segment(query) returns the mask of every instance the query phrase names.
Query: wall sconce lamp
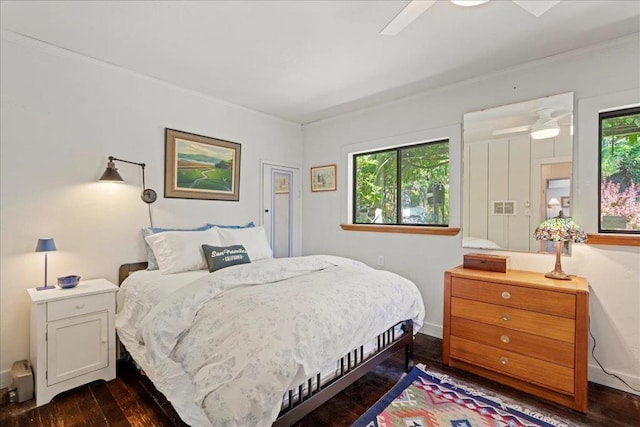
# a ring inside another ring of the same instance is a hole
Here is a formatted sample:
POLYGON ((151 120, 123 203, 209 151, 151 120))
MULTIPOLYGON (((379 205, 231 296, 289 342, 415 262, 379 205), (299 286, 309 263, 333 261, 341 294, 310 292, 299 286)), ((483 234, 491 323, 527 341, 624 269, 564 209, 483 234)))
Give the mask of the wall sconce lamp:
POLYGON ((45 257, 44 272, 44 285, 36 288, 37 290, 41 290, 54 289, 56 286, 48 286, 47 281, 47 253, 51 251, 56 251, 55 243, 53 238, 47 238, 45 239, 38 239, 37 245, 35 251, 36 252, 44 252, 45 257))
POLYGON ((106 170, 100 178, 99 181, 104 182, 124 182, 124 181, 118 172, 115 166, 115 161, 127 163, 140 166, 142 170, 142 185, 143 189, 141 194, 141 198, 145 203, 150 204, 156 201, 157 197, 157 193, 152 189, 147 189, 145 186, 145 163, 139 163, 116 158, 110 155, 106 170))
POLYGON ((582 243, 587 241, 587 236, 583 229, 570 217, 565 217, 561 210, 557 217, 548 219, 542 222, 534 232, 534 238, 537 240, 544 240, 556 242, 556 258, 554 270, 545 274, 545 277, 562 280, 570 280, 571 276, 563 272, 561 266, 561 258, 562 246, 564 242, 582 243))

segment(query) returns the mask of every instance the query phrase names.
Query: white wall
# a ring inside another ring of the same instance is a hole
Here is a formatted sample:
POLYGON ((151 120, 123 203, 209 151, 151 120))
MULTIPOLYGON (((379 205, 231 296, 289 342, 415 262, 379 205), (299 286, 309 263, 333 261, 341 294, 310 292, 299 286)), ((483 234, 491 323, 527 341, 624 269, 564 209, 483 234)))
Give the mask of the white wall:
POLYGON ((7 373, 14 361, 29 358, 29 301, 26 289, 43 283, 43 254, 33 252, 38 238, 54 237, 58 250, 49 254, 49 283, 54 283, 56 277, 74 273, 86 279, 103 277, 116 282, 118 265, 145 259, 139 228, 149 225, 146 206, 139 198, 141 178, 139 166, 117 163, 126 185, 105 184, 96 182, 104 170, 108 155, 147 164, 147 186, 156 190, 160 198, 152 206, 155 226, 192 226, 208 222, 237 223, 261 220, 259 208, 262 159, 299 166, 302 162, 301 126, 215 100, 162 82, 6 32, 1 32, 1 169, 0 230, 1 240, 0 311, 1 315, 0 360, 0 388, 7 385, 7 373), (164 199, 164 127, 177 129, 241 143, 240 202, 164 199))
MULTIPOLYGON (((450 128, 452 144, 461 144, 459 131, 464 113, 559 93, 574 92, 577 101, 576 120, 578 124, 574 148, 574 217, 590 233, 597 232, 597 168, 598 152, 596 112, 594 129, 582 124, 595 118, 581 111, 584 102, 613 93, 622 93, 618 98, 640 102, 640 39, 637 35, 600 46, 525 65, 384 105, 307 125, 303 127, 305 168, 319 164, 337 163, 338 167, 338 192, 311 193, 306 182, 303 209, 303 254, 330 253, 353 257, 375 267, 379 255, 384 256, 385 268, 401 274, 415 282, 422 293, 427 310, 425 333, 440 337, 442 333, 443 273, 446 269, 461 264, 463 253, 461 246, 462 233, 454 237, 342 231, 338 224, 348 222, 348 154, 352 150, 379 147, 381 141, 401 140, 414 135, 428 134, 431 129, 450 128)), ((596 354, 605 367, 640 388, 640 247, 574 245, 572 257, 563 260, 564 270, 572 274, 587 276, 590 283, 591 326, 598 343, 596 354)), ((451 226, 460 225, 460 195, 461 147, 451 147, 451 180, 459 189, 451 191, 451 226)), ((550 255, 509 252, 512 268, 544 272, 552 269, 553 259, 550 255)), ((602 374, 591 359, 589 376, 592 380, 628 391, 620 382, 602 374)))

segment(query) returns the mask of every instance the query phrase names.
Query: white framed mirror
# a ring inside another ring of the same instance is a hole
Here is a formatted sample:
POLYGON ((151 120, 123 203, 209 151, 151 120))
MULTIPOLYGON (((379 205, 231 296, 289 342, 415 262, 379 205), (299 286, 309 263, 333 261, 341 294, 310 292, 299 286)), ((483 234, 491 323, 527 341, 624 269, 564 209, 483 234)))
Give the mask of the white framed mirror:
POLYGON ((463 247, 528 252, 555 252, 553 247, 547 248, 544 242, 536 241, 533 237, 534 230, 543 220, 557 215, 561 209, 566 217, 571 215, 571 176, 572 166, 574 93, 565 93, 464 114, 463 123, 464 130, 463 165, 463 247))

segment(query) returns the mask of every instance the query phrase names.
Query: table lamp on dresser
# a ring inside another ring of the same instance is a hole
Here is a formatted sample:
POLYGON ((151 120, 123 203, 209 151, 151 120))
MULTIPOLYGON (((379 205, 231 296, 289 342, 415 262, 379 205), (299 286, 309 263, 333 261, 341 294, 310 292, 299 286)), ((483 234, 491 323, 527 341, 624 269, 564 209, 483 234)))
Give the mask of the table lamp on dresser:
POLYGON ((535 240, 546 240, 556 243, 556 258, 554 270, 545 274, 545 277, 562 280, 570 280, 571 276, 566 274, 562 269, 561 262, 562 245, 566 242, 582 243, 587 241, 587 236, 583 229, 570 217, 566 217, 561 210, 558 216, 543 221, 537 228, 534 233, 535 240))

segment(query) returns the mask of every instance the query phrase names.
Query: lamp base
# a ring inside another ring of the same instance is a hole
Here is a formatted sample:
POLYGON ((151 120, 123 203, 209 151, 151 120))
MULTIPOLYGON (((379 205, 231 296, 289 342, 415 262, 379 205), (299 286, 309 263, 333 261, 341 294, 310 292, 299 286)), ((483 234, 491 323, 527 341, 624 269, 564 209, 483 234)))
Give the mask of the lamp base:
POLYGON ((571 280, 571 276, 566 274, 562 271, 558 271, 554 270, 549 272, 545 274, 545 277, 553 279, 562 280, 571 280))
POLYGON ((38 291, 43 290, 54 289, 57 287, 54 285, 43 285, 45 286, 36 287, 37 292, 38 291))

